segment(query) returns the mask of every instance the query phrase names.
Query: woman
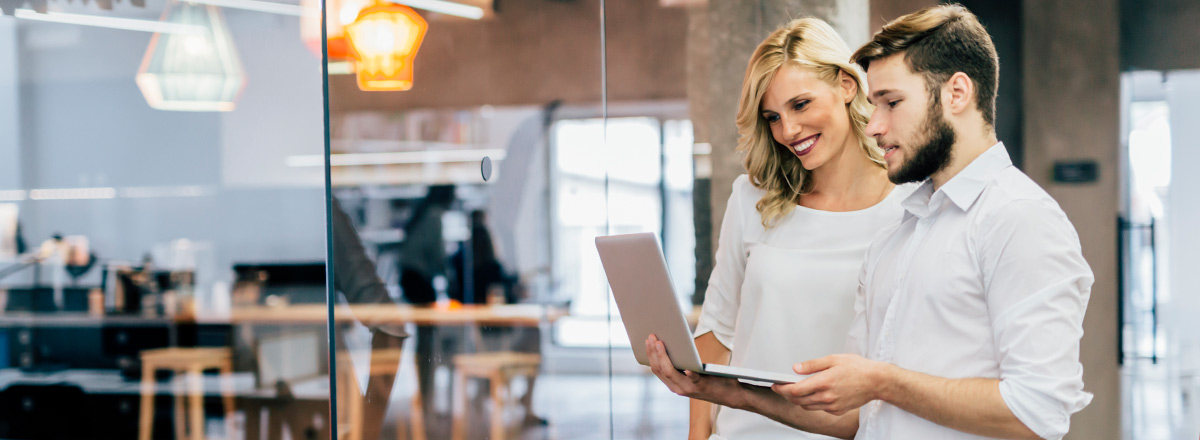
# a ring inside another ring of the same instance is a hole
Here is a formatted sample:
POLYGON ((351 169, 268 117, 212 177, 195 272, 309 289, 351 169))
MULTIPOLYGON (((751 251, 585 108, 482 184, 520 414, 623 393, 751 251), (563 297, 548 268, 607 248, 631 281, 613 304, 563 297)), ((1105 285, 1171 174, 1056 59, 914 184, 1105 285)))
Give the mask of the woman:
MULTIPOLYGON (((866 250, 875 232, 901 219, 900 202, 912 188, 896 188, 888 181, 882 154, 864 131, 870 112, 863 75, 848 62, 851 51, 830 26, 817 18, 796 19, 771 34, 758 46, 747 68, 737 118, 740 137, 738 149, 744 153, 747 174, 735 180, 721 230, 715 265, 696 330, 696 344, 703 362, 790 373, 793 363, 841 352, 854 311, 857 277, 866 250)), ((691 439, 736 439, 823 438, 792 429, 759 415, 695 400, 691 401, 691 439)))

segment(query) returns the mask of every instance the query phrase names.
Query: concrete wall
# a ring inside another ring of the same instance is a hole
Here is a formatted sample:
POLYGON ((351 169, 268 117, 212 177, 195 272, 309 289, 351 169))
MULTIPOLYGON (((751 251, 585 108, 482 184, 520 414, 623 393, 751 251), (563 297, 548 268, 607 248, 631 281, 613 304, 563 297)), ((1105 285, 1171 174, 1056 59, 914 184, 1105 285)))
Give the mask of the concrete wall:
POLYGON ((913 12, 922 8, 938 4, 938 0, 870 0, 870 22, 869 26, 870 34, 874 34, 888 22, 905 14, 913 12))
MULTIPOLYGON (((543 105, 554 100, 577 103, 600 102, 602 93, 600 0, 583 0, 562 2, 538 0, 500 0, 494 18, 481 21, 439 21, 431 23, 414 65, 414 89, 403 92, 360 92, 352 74, 330 77, 330 104, 333 111, 465 107, 484 105, 543 105)), ((674 99, 685 97, 685 68, 686 8, 662 8, 653 0, 606 2, 606 41, 609 58, 621 60, 607 66, 608 101, 674 99)))
POLYGON ((1027 0, 1022 3, 1024 22, 1024 116, 1026 156, 1026 172, 1057 200, 1076 227, 1082 243, 1084 255, 1096 276, 1085 321, 1081 352, 1086 390, 1095 394, 1094 402, 1072 419, 1070 439, 1117 439, 1121 431, 1119 379, 1116 346, 1117 298, 1116 219, 1118 211, 1119 99, 1119 41, 1117 33, 1108 31, 1118 26, 1118 5, 1116 0, 1068 0, 1053 2, 1027 0), (1092 159, 1099 163, 1099 180, 1095 183, 1071 185, 1053 183, 1051 177, 1054 160, 1092 159))
POLYGON ((1193 0, 1121 0, 1121 11, 1120 24, 1122 67, 1126 70, 1171 70, 1200 68, 1200 46, 1195 43, 1200 40, 1200 3, 1193 0))

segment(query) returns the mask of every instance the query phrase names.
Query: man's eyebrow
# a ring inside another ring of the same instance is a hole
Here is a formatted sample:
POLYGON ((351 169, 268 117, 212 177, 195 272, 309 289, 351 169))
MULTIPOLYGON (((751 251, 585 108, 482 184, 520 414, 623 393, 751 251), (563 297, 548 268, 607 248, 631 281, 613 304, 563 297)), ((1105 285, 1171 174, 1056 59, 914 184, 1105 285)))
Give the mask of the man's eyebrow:
POLYGON ((890 89, 883 89, 879 90, 873 91, 867 100, 873 104, 876 99, 888 94, 892 93, 896 90, 890 89))

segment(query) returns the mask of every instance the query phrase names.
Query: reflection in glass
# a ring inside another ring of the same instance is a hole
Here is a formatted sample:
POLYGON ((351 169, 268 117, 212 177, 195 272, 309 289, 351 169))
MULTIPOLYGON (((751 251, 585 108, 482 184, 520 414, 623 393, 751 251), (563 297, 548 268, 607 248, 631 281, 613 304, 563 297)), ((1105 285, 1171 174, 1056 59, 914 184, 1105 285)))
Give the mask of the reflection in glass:
POLYGON ((330 415, 330 352, 325 305, 325 229, 323 173, 286 167, 285 157, 322 154, 321 65, 300 40, 295 16, 159 0, 142 3, 50 2, 46 16, 0 16, 0 437, 10 439, 330 438, 335 424, 330 415))
POLYGON ((186 31, 154 34, 137 76, 137 83, 150 106, 160 110, 195 111, 230 111, 234 109, 234 100, 246 81, 233 40, 220 10, 216 6, 170 1, 163 14, 163 22, 188 27, 186 31))

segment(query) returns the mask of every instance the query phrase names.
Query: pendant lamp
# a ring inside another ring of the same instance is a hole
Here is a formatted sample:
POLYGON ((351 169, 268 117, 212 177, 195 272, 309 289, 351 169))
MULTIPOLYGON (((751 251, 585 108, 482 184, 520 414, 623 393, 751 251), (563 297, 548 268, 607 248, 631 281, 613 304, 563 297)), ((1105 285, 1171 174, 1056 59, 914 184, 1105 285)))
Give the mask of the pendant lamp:
MULTIPOLYGON (((329 58, 332 61, 353 59, 351 51, 345 37, 344 27, 355 21, 361 11, 372 4, 372 0, 325 0, 329 15, 326 22, 326 33, 329 58)), ((321 40, 321 0, 302 0, 301 33, 302 40, 313 53, 320 58, 322 49, 321 40)))
POLYGON ((356 70, 359 88, 364 91, 400 91, 412 89, 413 83, 413 62, 428 26, 424 19, 409 7, 383 1, 379 1, 362 11, 354 22, 346 27, 347 40, 356 60, 356 70))
POLYGON ((155 109, 178 111, 232 111, 235 107, 235 100, 245 83, 245 76, 232 37, 218 7, 178 1, 170 1, 164 11, 162 21, 175 24, 195 26, 198 31, 154 35, 143 59, 136 81, 149 105, 155 109))

